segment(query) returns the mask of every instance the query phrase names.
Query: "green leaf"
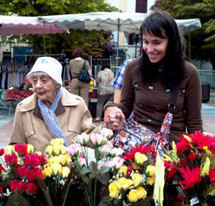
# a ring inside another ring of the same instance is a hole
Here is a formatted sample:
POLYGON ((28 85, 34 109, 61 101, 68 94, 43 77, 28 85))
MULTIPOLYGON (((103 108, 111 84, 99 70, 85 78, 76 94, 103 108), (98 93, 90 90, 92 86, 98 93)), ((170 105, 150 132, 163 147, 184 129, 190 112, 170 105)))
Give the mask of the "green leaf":
POLYGON ((38 185, 42 191, 46 200, 48 206, 53 206, 53 203, 50 195, 46 184, 45 183, 43 179, 36 177, 35 180, 38 185))
POLYGON ((106 166, 102 167, 99 171, 100 174, 101 172, 101 174, 109 172, 109 170, 110 168, 106 166))
POLYGON ((89 170, 92 172, 98 172, 97 164, 95 162, 91 161, 89 166, 89 170))
POLYGON ((108 185, 110 178, 109 173, 103 173, 99 175, 99 180, 102 184, 107 185, 108 185))
POLYGON ((99 177, 98 173, 92 172, 92 174, 91 172, 89 176, 90 180, 92 180, 99 177))
POLYGON ((85 167, 84 166, 81 170, 81 175, 84 175, 91 172, 89 168, 85 167))
POLYGON ((87 184, 89 184, 90 181, 88 177, 86 176, 82 176, 82 181, 87 184))
POLYGON ((6 206, 31 206, 31 205, 20 193, 16 192, 14 193, 11 195, 10 195, 6 204, 6 206))

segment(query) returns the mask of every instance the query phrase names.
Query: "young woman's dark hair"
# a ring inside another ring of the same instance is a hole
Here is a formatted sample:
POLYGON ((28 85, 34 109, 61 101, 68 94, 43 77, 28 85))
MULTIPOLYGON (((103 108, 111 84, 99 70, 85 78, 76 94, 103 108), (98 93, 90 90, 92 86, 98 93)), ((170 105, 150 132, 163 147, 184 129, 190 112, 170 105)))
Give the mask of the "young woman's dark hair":
POLYGON ((177 25, 175 21, 168 12, 164 11, 155 11, 150 14, 143 22, 140 29, 141 41, 141 47, 140 51, 142 56, 142 65, 141 69, 143 74, 143 82, 152 82, 157 76, 159 72, 166 87, 171 88, 180 83, 181 80, 184 73, 185 68, 184 63, 184 53, 182 50, 181 38, 178 29, 177 25), (161 38, 168 38, 168 44, 167 48, 166 55, 160 62, 156 63, 152 63, 143 49, 143 34, 149 34, 161 38))
POLYGON ((81 48, 75 48, 72 53, 73 58, 77 58, 78 57, 84 58, 84 53, 81 48))

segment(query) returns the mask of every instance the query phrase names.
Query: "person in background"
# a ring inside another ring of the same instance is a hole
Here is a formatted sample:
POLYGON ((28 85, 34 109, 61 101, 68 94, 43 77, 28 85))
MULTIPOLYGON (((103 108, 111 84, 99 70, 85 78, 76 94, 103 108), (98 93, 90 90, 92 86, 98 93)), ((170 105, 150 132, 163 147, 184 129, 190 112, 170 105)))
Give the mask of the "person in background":
POLYGON ((176 106, 176 111, 174 114, 171 128, 170 141, 173 140, 177 141, 179 135, 185 132, 192 133, 198 130, 202 130, 201 105, 201 89, 200 76, 196 67, 189 62, 185 61, 183 54, 183 50, 180 36, 177 25, 175 21, 167 11, 155 11, 150 14, 143 22, 140 29, 140 33, 142 42, 141 48, 141 57, 134 60, 129 63, 126 68, 123 80, 123 84, 121 96, 121 100, 119 104, 111 103, 106 104, 105 109, 104 121, 107 126, 113 130, 118 130, 123 126, 125 118, 128 118, 132 111, 134 111, 133 119, 137 122, 156 132, 160 131, 163 120, 167 112, 171 92, 175 87, 179 87, 178 92, 176 106))
MULTIPOLYGON (((71 89, 71 93, 77 95, 81 96, 84 100, 87 106, 88 106, 89 102, 89 83, 83 82, 78 80, 78 74, 83 67, 85 61, 84 56, 83 50, 79 48, 75 48, 77 49, 74 49, 73 54, 72 52, 73 59, 69 61, 70 69, 72 77, 71 89)), ((85 68, 87 69, 90 76, 91 76, 91 69, 88 61, 86 59, 86 64, 85 68)))
POLYGON ((119 103, 121 99, 121 94, 123 79, 124 74, 125 70, 126 67, 129 62, 133 60, 134 59, 128 59, 126 60, 122 63, 122 64, 115 77, 112 85, 114 88, 114 103, 119 103))
POLYGON ((110 63, 107 61, 103 61, 101 67, 101 71, 99 71, 97 75, 98 91, 98 100, 96 110, 96 117, 95 121, 99 121, 102 120, 103 116, 103 107, 105 104, 105 103, 109 101, 113 101, 113 97, 114 89, 111 85, 113 81, 114 77, 114 73, 110 70, 110 63))
POLYGON ((55 59, 51 57, 39 57, 36 61, 31 70, 27 75, 27 76, 33 87, 34 94, 23 100, 17 105, 13 125, 12 133, 10 141, 10 144, 20 144, 25 143, 32 144, 36 150, 44 153, 52 138, 63 138, 66 146, 71 144, 71 140, 76 136, 84 132, 87 133, 94 131, 96 132, 99 127, 97 129, 92 123, 92 117, 84 101, 81 97, 72 94, 62 87, 62 79, 61 75, 62 71, 62 65, 55 59))

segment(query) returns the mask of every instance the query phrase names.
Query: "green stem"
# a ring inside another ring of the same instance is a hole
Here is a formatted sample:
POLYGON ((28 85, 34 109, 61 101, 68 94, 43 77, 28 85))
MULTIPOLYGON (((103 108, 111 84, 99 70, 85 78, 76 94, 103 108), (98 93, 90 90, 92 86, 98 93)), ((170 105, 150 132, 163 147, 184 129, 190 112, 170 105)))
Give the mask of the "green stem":
POLYGON ((94 194, 94 206, 96 206, 96 200, 97 186, 97 178, 95 181, 94 194))
POLYGON ((85 185, 84 186, 85 190, 88 202, 89 205, 91 205, 90 197, 89 197, 87 189, 85 185))

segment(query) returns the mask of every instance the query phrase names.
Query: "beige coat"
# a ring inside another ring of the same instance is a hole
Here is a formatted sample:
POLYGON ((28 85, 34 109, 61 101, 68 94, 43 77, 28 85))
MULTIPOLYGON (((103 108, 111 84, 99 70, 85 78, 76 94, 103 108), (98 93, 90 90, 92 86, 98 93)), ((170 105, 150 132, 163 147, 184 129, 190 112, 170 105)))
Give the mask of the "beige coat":
MULTIPOLYGON (((47 146, 52 138, 51 135, 44 122, 39 108, 36 102, 36 95, 34 94, 20 102, 17 106, 14 119, 12 135, 11 136, 10 144, 21 143, 26 143, 31 144, 35 147, 36 151, 40 151, 44 153, 47 146)), ((89 133, 94 132, 98 132, 100 129, 100 127, 96 128, 93 124, 91 115, 86 105, 81 97, 74 95, 70 93, 65 89, 61 88, 62 92, 61 103, 60 101, 55 113, 65 135, 67 139, 68 144, 70 144, 73 137, 84 132, 89 133)))

